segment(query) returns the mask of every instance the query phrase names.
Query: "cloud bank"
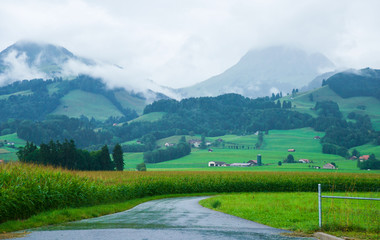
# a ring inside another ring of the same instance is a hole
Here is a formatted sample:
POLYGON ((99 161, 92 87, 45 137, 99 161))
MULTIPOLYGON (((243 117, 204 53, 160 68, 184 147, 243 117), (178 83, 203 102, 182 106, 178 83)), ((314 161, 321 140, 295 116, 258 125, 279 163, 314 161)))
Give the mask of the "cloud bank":
MULTIPOLYGON (((297 47, 312 52, 320 52, 324 54, 340 67, 353 68, 362 68, 367 67, 380 68, 380 32, 378 28, 380 24, 380 0, 338 0, 334 1, 324 0, 284 0, 280 1, 270 0, 215 0, 207 1, 197 0, 189 1, 159 0, 155 1, 143 0, 139 1, 125 0, 37 0, 33 1, 23 0, 2 0, 0 11, 0 50, 21 39, 28 39, 53 43, 65 47, 77 55, 100 60, 121 66, 128 72, 125 77, 117 71, 107 69, 120 80, 111 81, 110 85, 122 84, 139 86, 146 79, 151 79, 161 85, 176 87, 188 86, 220 73, 237 62, 248 50, 275 45, 287 45, 297 47)), ((94 69, 100 74, 106 70, 94 69)))

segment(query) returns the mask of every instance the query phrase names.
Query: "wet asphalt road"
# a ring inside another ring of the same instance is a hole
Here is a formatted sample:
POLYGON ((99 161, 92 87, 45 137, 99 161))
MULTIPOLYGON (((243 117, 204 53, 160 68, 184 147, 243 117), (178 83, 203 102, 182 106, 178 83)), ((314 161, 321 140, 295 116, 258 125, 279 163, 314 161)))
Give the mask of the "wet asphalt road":
POLYGON ((206 197, 191 197, 189 198, 177 198, 157 200, 141 204, 130 210, 110 215, 54 226, 32 230, 31 233, 20 239, 31 240, 41 240, 66 239, 75 240, 120 239, 160 239, 164 240, 169 239, 204 239, 211 240, 215 239, 219 240, 228 239, 306 239, 304 238, 293 238, 280 235, 284 230, 277 229, 229 215, 204 208, 198 204, 198 201, 206 197))

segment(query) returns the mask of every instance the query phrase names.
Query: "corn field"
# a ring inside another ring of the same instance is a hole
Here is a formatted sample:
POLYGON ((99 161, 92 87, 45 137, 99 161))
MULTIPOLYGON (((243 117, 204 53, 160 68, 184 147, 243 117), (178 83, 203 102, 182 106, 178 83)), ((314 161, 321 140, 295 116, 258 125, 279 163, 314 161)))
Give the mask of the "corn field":
POLYGON ((29 164, 15 163, 17 164, 0 164, 0 223, 10 220, 25 219, 37 213, 49 210, 72 207, 90 206, 100 204, 118 202, 141 197, 166 194, 221 192, 317 192, 317 184, 321 183, 333 187, 336 192, 350 190, 369 192, 380 188, 380 179, 377 174, 356 174, 283 172, 168 172, 95 172, 71 171, 29 164))

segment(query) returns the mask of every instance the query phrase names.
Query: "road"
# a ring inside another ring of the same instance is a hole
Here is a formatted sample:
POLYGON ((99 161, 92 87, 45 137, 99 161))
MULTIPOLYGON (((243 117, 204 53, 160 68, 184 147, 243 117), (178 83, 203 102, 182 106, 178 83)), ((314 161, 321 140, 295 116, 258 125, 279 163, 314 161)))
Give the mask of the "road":
POLYGON ((176 198, 157 200, 141 204, 130 210, 110 215, 68 223, 60 225, 31 230, 31 233, 20 239, 29 240, 42 240, 65 239, 76 240, 119 239, 135 239, 137 240, 150 239, 166 240, 171 239, 205 239, 209 240, 240 239, 306 239, 304 238, 295 238, 279 235, 287 231, 277 229, 229 215, 204 208, 198 204, 198 201, 206 197, 190 197, 188 198, 176 198))

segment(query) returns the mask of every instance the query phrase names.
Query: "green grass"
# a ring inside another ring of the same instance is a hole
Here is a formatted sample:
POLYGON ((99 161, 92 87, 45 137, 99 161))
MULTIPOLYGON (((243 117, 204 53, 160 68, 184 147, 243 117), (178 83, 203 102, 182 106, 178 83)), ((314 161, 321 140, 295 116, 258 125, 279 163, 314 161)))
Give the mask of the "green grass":
POLYGON ((354 147, 349 150, 353 151, 351 150, 356 149, 360 152, 361 155, 366 155, 375 154, 376 158, 380 159, 380 145, 375 145, 370 143, 360 146, 354 147))
POLYGON ((143 99, 133 96, 125 91, 126 90, 115 91, 115 96, 116 98, 124 108, 130 108, 135 110, 138 114, 142 114, 144 109, 147 104, 145 99, 143 99))
MULTIPOLYGON (((318 140, 314 139, 315 136, 323 137, 324 133, 315 131, 310 128, 301 128, 303 129, 285 130, 273 130, 269 131, 269 135, 264 135, 264 142, 262 148, 258 150, 252 148, 257 141, 257 135, 248 135, 244 136, 228 135, 219 137, 207 138, 205 139, 212 142, 219 138, 224 139, 224 147, 212 147, 213 153, 206 150, 193 149, 191 154, 179 159, 153 164, 147 164, 148 170, 187 170, 220 171, 290 171, 335 172, 364 172, 356 167, 357 161, 347 160, 337 155, 323 154, 321 145, 318 140), (258 154, 262 154, 262 160, 265 166, 244 168, 238 167, 208 167, 208 161, 222 161, 228 163, 246 162, 256 159, 258 154), (282 164, 282 166, 278 166, 278 161, 283 161, 289 153, 288 148, 294 148, 297 152, 291 153, 297 161, 304 158, 311 160, 314 163, 306 164, 297 163, 295 164, 282 164), (315 169, 311 166, 316 166, 323 167, 324 164, 334 162, 338 165, 338 170, 315 169), (245 149, 229 149, 226 147, 235 145, 245 146, 245 149), (249 150, 246 149, 250 146, 249 150)), ((143 154, 126 154, 132 156, 124 161, 127 163, 132 160, 133 164, 143 162, 143 154)), ((178 142, 181 136, 174 136, 157 141, 158 145, 162 146, 167 142, 173 143, 178 142)), ((367 148, 368 151, 376 150, 375 155, 380 146, 372 146, 372 148, 367 148)), ((371 171, 378 174, 380 171, 371 171)), ((186 135, 186 140, 191 139, 186 135)), ((197 138, 196 136, 191 138, 197 138)))
POLYGON ((123 154, 124 164, 125 164, 124 167, 125 170, 134 170, 136 169, 136 165, 142 163, 143 161, 143 153, 125 153, 123 154))
POLYGON ((61 104, 51 114, 66 115, 70 117, 75 117, 77 118, 83 115, 89 118, 95 117, 93 118, 103 121, 107 119, 112 116, 117 117, 122 117, 122 114, 108 99, 101 95, 78 90, 71 91, 61 99, 61 104))
POLYGON ((156 121, 161 120, 166 113, 164 112, 153 112, 141 116, 128 122, 128 123, 137 122, 152 122, 156 121))
POLYGON ((0 136, 0 142, 4 143, 4 140, 8 141, 6 142, 11 142, 15 143, 15 148, 11 148, 6 145, 5 146, 0 148, 0 159, 7 161, 15 161, 18 159, 16 154, 18 150, 19 147, 23 147, 25 145, 26 141, 22 140, 23 139, 18 138, 16 133, 14 133, 12 134, 4 135, 0 136))
MULTIPOLYGON (((318 222, 318 202, 317 193, 307 193, 303 192, 287 193, 254 193, 227 194, 218 196, 203 200, 200 203, 202 206, 236 216, 257 222, 277 228, 286 229, 299 232, 308 233, 319 231, 318 222)), ((380 232, 380 223, 378 217, 380 213, 380 202, 376 201, 344 200, 338 199, 322 199, 323 211, 323 231, 342 237, 345 236, 369 239, 378 239, 380 232)), ((380 198, 379 192, 360 193, 352 192, 338 193, 328 192, 324 192, 323 195, 347 196, 362 196, 374 198, 380 198)))
POLYGON ((24 90, 26 91, 21 91, 9 94, 0 95, 0 100, 8 99, 10 96, 23 95, 30 95, 34 93, 30 90, 24 90))

